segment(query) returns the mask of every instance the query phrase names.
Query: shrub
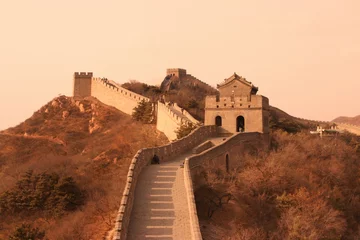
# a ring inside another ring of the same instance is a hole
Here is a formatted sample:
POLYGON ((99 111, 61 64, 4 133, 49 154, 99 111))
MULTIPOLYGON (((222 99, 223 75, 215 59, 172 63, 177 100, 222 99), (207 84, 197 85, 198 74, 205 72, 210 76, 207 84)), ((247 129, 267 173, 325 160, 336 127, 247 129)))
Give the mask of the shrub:
POLYGON ((0 214, 26 213, 30 213, 39 211, 46 212, 57 215, 61 215, 65 211, 72 211, 84 203, 84 195, 75 182, 71 177, 60 178, 56 173, 48 174, 46 173, 34 174, 33 171, 29 171, 16 183, 16 187, 9 191, 7 191, 0 195, 0 214))
POLYGON ((45 235, 45 231, 41 231, 37 228, 31 228, 33 227, 29 224, 22 224, 21 226, 17 228, 11 236, 9 236, 9 240, 39 240, 44 239, 45 235))
POLYGON ((134 110, 132 114, 133 119, 137 120, 135 121, 140 121, 144 123, 150 123, 153 121, 152 104, 151 102, 147 102, 144 100, 142 100, 142 101, 138 103, 138 106, 134 108, 134 110))
POLYGON ((190 122, 186 122, 186 123, 181 124, 181 126, 175 131, 177 136, 177 139, 180 139, 186 136, 191 133, 191 131, 197 128, 197 125, 194 124, 190 122))

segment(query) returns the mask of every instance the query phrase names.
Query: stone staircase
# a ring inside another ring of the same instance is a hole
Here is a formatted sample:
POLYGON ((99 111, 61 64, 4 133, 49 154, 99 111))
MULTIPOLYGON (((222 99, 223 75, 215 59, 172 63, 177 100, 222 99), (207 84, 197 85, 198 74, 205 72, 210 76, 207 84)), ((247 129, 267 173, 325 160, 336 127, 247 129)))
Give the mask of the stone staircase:
POLYGON ((184 179, 184 169, 180 165, 184 162, 185 158, 191 156, 191 152, 177 157, 170 161, 163 163, 146 166, 139 177, 135 194, 134 203, 131 215, 127 239, 131 240, 154 239, 168 240, 171 239, 191 239, 190 219, 184 179))

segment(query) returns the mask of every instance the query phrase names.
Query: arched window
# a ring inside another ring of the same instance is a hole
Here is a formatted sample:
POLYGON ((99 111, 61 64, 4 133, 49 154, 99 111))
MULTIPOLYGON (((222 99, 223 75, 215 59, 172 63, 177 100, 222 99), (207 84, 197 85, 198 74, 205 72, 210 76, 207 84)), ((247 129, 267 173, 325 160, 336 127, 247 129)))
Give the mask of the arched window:
POLYGON ((236 131, 239 132, 244 132, 245 130, 245 121, 243 116, 238 116, 236 120, 236 131))
POLYGON ((216 116, 215 121, 215 125, 218 126, 222 126, 222 120, 221 116, 216 116))

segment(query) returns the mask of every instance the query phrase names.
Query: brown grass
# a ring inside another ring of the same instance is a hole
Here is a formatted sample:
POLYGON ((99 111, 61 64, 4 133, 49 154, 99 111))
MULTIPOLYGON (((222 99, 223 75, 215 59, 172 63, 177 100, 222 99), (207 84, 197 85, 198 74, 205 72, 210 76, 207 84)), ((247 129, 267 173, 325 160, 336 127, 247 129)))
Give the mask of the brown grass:
POLYGON ((115 217, 119 204, 130 160, 137 150, 144 147, 158 146, 167 142, 166 137, 157 131, 153 125, 144 125, 134 121, 127 115, 92 98, 82 100, 77 104, 70 98, 62 96, 48 103, 23 123, 0 133, 0 194, 13 187, 18 179, 26 170, 33 169, 36 173, 45 172, 55 172, 62 176, 71 176, 86 194, 86 203, 77 210, 60 217, 46 216, 40 213, 20 218, 16 216, 0 216, 0 239, 6 239, 15 228, 23 222, 30 223, 45 231, 47 239, 102 239, 108 230, 112 228, 115 217), (100 127, 97 131, 89 134, 89 122, 93 116, 100 127), (63 120, 63 110, 70 113, 68 117, 63 120), (82 113, 78 107, 80 102, 86 110, 82 113))

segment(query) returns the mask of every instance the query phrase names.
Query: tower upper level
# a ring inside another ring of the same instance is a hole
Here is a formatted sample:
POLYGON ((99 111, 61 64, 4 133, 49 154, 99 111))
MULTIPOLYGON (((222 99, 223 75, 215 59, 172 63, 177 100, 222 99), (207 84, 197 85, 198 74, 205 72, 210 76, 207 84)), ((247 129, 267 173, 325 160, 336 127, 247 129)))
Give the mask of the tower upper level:
POLYGON ((226 79, 221 83, 217 85, 217 87, 219 91, 221 97, 231 97, 229 96, 235 97, 233 96, 242 97, 250 97, 250 95, 256 95, 258 88, 254 86, 251 82, 248 81, 244 78, 234 73, 233 75, 226 79))
POLYGON ((171 69, 167 69, 167 73, 168 77, 169 75, 171 76, 175 76, 179 78, 181 77, 185 77, 187 74, 186 70, 185 69, 177 68, 169 68, 171 69))

